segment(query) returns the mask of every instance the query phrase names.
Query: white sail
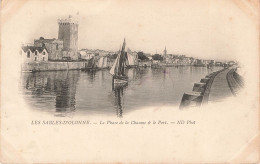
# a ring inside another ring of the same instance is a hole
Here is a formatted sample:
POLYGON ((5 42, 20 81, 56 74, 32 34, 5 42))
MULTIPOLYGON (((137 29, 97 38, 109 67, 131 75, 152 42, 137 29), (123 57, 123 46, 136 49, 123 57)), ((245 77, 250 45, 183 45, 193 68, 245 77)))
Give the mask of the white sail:
POLYGON ((133 53, 128 47, 127 50, 127 54, 128 64, 131 65, 136 65, 137 55, 134 51, 133 53))
POLYGON ((113 75, 115 75, 117 71, 118 63, 119 59, 119 55, 117 55, 117 57, 113 65, 110 70, 110 74, 113 75))
POLYGON ((132 55, 129 53, 127 53, 127 56, 129 65, 135 65, 135 61, 133 55, 132 55))
POLYGON ((99 68, 103 68, 103 59, 105 58, 101 57, 98 62, 98 66, 99 68))
POLYGON ((103 62, 103 68, 109 67, 108 66, 107 61, 107 57, 104 57, 103 62))

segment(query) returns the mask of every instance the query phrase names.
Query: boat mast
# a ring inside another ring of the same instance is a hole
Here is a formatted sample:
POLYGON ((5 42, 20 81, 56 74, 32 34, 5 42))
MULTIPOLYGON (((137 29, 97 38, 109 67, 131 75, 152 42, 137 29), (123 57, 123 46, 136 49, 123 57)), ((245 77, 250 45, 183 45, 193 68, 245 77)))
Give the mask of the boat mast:
POLYGON ((119 66, 120 70, 120 74, 121 76, 125 76, 124 68, 125 69, 124 67, 125 63, 125 47, 126 43, 125 42, 125 37, 124 40, 121 52, 119 65, 120 67, 119 66))

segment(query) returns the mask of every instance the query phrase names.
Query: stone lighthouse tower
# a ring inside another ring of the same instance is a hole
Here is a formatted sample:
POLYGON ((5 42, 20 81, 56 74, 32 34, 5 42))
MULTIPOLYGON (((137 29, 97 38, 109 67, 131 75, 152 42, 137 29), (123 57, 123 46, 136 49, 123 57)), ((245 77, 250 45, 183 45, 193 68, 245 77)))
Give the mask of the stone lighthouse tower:
POLYGON ((63 51, 62 53, 63 59, 65 58, 73 60, 78 60, 78 21, 72 18, 70 15, 68 19, 60 19, 58 20, 59 28, 58 39, 63 41, 63 51))

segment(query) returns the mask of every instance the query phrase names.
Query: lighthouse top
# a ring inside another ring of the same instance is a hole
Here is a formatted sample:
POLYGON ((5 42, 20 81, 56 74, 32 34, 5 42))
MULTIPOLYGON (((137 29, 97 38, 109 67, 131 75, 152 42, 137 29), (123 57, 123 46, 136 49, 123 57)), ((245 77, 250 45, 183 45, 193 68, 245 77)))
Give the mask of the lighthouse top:
POLYGON ((78 24, 78 21, 75 19, 70 15, 69 16, 69 17, 65 19, 58 19, 58 23, 61 24, 78 24))

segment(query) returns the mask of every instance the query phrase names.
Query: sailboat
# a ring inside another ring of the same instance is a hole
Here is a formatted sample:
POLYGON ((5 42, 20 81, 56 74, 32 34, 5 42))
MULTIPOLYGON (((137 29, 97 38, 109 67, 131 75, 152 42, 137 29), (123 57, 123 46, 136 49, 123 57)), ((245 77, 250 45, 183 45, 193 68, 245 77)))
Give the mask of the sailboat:
POLYGON ((125 47, 126 43, 124 38, 124 44, 123 42, 122 48, 117 57, 111 69, 110 68, 110 73, 113 77, 112 79, 112 83, 113 87, 122 86, 123 86, 127 85, 128 81, 128 78, 125 71, 126 65, 126 56, 125 47))

